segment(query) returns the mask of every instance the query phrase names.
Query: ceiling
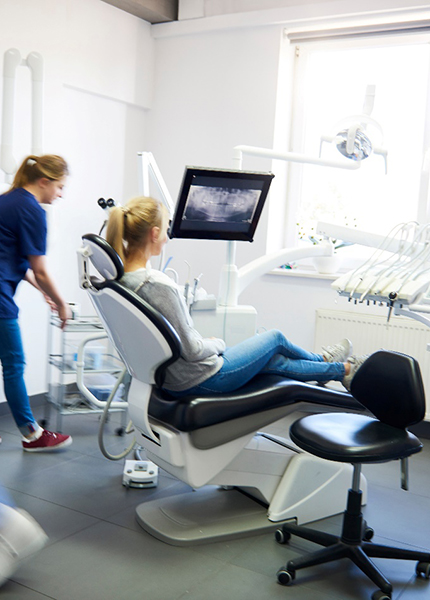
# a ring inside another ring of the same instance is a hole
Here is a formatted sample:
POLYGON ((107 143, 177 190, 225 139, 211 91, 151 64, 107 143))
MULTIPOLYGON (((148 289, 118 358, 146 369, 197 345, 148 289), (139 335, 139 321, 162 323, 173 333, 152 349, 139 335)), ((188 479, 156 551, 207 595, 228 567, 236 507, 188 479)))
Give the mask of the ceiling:
MULTIPOLYGON (((185 0, 183 8, 189 6, 191 7, 191 13, 195 10, 199 13, 200 7, 204 6, 204 12, 206 16, 247 12, 265 9, 280 8, 285 8, 295 6, 312 5, 326 3, 328 0, 205 0, 204 5, 202 0, 185 0), (194 9, 195 5, 199 8, 194 9), (191 2, 188 6, 187 2, 191 2)), ((178 20, 180 0, 101 0, 152 24, 169 22, 178 20)))
POLYGON ((105 2, 153 24, 177 20, 178 16, 178 0, 101 0, 105 2))

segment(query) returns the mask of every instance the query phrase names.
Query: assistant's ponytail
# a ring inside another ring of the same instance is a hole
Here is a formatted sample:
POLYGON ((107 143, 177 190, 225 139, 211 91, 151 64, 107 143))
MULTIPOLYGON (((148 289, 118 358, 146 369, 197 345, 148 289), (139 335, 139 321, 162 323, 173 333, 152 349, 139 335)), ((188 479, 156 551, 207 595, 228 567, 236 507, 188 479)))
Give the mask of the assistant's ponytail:
POLYGON ((68 166, 66 162, 62 157, 55 155, 42 155, 44 156, 29 155, 23 161, 15 175, 11 188, 11 190, 24 187, 42 178, 54 181, 58 181, 69 174, 68 166))

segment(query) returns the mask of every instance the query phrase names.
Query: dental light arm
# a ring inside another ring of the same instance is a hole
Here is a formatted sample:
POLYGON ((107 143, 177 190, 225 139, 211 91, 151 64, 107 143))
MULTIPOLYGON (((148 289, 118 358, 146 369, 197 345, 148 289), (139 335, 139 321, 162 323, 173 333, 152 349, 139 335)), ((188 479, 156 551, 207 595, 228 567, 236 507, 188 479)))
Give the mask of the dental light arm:
MULTIPOLYGON (((307 248, 283 249, 255 260, 238 270, 234 263, 235 255, 235 242, 228 242, 227 261, 222 270, 220 287, 219 302, 221 306, 237 306, 239 296, 249 284, 272 269, 278 267, 282 264, 304 258, 319 256, 330 256, 334 253, 332 244, 320 244, 307 248)), ((243 145, 238 145, 233 150, 233 168, 242 170, 242 160, 244 154, 261 157, 326 167, 338 168, 350 170, 357 170, 360 166, 360 161, 329 160, 298 153, 277 151, 272 149, 243 145)))
POLYGON ((305 164, 309 164, 326 167, 331 167, 349 170, 355 170, 360 167, 360 163, 336 160, 326 159, 311 156, 299 153, 289 152, 282 152, 264 148, 242 145, 234 147, 233 160, 234 168, 241 168, 242 156, 244 154, 281 160, 292 162, 296 162, 305 164))
POLYGON ((263 275, 269 271, 283 264, 296 261, 304 258, 324 256, 332 256, 334 252, 333 244, 329 242, 318 244, 305 248, 284 249, 259 258, 238 269, 238 294, 240 294, 254 279, 263 275))
MULTIPOLYGON (((332 256, 334 251, 332 244, 328 242, 303 248, 287 248, 261 257, 245 265, 239 269, 232 262, 228 262, 223 267, 221 273, 220 298, 219 302, 221 306, 237 306, 239 296, 254 280, 285 263, 307 258, 321 256, 332 256)), ((229 241, 229 245, 235 244, 229 241)))
POLYGON ((154 181, 161 197, 161 200, 169 212, 171 218, 173 216, 174 208, 174 204, 157 164, 151 152, 138 152, 139 182, 139 192, 145 196, 150 196, 150 180, 154 181))

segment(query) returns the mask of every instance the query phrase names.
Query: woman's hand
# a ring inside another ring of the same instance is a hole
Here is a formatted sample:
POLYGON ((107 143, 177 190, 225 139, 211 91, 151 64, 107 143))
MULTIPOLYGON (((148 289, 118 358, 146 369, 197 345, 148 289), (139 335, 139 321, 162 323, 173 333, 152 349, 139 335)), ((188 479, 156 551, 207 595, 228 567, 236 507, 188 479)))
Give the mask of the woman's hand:
POLYGON ((58 316, 61 321, 61 329, 64 329, 66 325, 68 320, 72 318, 72 312, 70 307, 68 304, 64 304, 59 307, 57 307, 58 315, 58 316))
POLYGON ((52 312, 57 312, 57 306, 53 300, 46 294, 42 292, 44 299, 46 302, 50 307, 52 312))

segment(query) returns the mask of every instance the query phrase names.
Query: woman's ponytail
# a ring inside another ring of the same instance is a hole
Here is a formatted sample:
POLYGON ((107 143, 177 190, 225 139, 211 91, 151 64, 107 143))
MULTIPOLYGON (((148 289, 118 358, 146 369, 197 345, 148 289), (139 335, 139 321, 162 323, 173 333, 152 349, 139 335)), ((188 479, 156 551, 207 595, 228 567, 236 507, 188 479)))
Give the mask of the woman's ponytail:
POLYGON ((62 157, 55 155, 42 155, 44 156, 29 155, 23 161, 16 173, 10 190, 24 187, 35 182, 39 179, 44 178, 54 181, 58 181, 69 174, 68 166, 66 162, 62 157))

